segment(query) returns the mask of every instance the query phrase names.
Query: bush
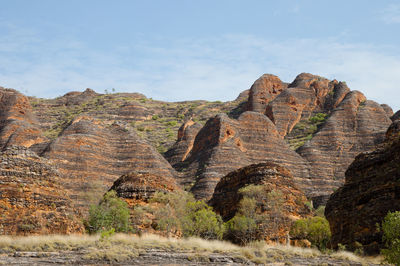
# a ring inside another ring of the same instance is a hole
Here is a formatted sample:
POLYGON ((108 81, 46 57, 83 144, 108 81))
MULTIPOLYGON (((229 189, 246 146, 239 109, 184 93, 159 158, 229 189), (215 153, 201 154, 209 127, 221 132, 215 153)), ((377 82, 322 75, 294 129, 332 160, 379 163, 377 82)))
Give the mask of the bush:
POLYGON ((206 239, 222 239, 225 229, 224 225, 220 216, 215 214, 212 209, 212 208, 202 201, 196 201, 192 202, 188 202, 185 207, 186 207, 186 213, 182 220, 182 231, 184 236, 197 236, 206 239))
POLYGON ((283 205, 284 201, 282 191, 274 190, 268 192, 264 186, 260 185, 249 185, 239 190, 239 192, 243 197, 239 204, 238 210, 235 216, 226 223, 227 232, 226 233, 226 238, 238 244, 245 245, 252 241, 263 240, 267 234, 271 239, 275 238, 277 239, 280 237, 277 237, 280 226, 285 224, 285 218, 283 215, 283 205))
POLYGON ((112 190, 106 193, 101 201, 98 205, 93 205, 90 207, 88 219, 85 222, 85 227, 89 233, 94 233, 104 231, 110 231, 114 229, 117 232, 127 232, 131 230, 129 223, 129 209, 126 202, 121 199, 117 196, 116 192, 112 190))
POLYGON ((382 239, 388 249, 382 249, 382 253, 387 261, 387 262, 392 263, 396 265, 400 265, 400 211, 394 212, 389 212, 385 217, 382 223, 383 238, 382 239))
POLYGON ((166 122, 166 125, 169 126, 176 126, 177 125, 177 121, 173 120, 171 121, 166 122))
POLYGON ((258 239, 257 231, 258 227, 255 219, 243 215, 239 213, 236 215, 226 223, 226 237, 236 243, 243 245, 245 245, 258 239))
POLYGON ((196 201, 190 193, 184 192, 172 192, 168 193, 156 192, 150 202, 156 202, 162 205, 155 213, 157 229, 164 231, 167 235, 172 234, 181 234, 186 237, 195 236, 207 239, 222 239, 225 228, 223 223, 221 217, 213 212, 212 208, 202 201, 196 201))
POLYGON ((300 219, 295 222, 292 226, 290 233, 291 236, 298 239, 306 239, 310 241, 312 245, 316 247, 321 250, 324 250, 330 240, 331 234, 329 226, 329 222, 323 217, 316 216, 311 218, 305 219, 300 219))
POLYGON ((315 123, 321 123, 325 121, 327 116, 327 114, 323 113, 317 113, 317 114, 309 119, 310 122, 315 123))

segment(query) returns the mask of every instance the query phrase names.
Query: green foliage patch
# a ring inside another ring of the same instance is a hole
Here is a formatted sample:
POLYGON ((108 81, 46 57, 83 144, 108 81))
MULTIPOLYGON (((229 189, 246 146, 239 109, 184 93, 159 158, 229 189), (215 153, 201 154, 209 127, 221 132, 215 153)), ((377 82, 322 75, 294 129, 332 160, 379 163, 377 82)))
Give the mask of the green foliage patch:
POLYGON ((115 191, 112 190, 106 193, 103 198, 98 205, 93 205, 90 207, 88 219, 84 223, 87 231, 90 233, 94 233, 108 231, 123 232, 127 232, 131 231, 131 228, 129 218, 129 209, 126 202, 118 197, 115 191))
POLYGON ((383 233, 383 237, 382 239, 386 246, 386 249, 383 249, 382 252, 387 262, 392 263, 396 265, 400 265, 400 214, 399 210, 394 212, 388 212, 383 221, 381 226, 383 233))
POLYGON ((330 241, 331 235, 329 223, 324 217, 316 216, 310 218, 304 219, 300 219, 294 222, 291 229, 290 234, 293 237, 299 239, 306 239, 310 241, 312 245, 316 247, 321 250, 325 250, 329 241, 330 241))

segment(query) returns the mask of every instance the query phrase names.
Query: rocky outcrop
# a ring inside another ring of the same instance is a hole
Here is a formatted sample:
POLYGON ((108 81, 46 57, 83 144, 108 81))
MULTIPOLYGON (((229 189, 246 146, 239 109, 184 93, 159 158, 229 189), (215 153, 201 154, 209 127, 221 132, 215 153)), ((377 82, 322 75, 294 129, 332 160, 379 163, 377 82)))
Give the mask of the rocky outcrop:
POLYGON ((249 96, 247 104, 247 110, 256 112, 265 113, 266 107, 268 103, 279 95, 283 90, 287 88, 287 84, 282 82, 277 76, 269 74, 264 74, 258 79, 253 84, 250 89, 249 96))
POLYGON ((196 176, 196 182, 191 190, 197 198, 204 199, 210 199, 216 185, 222 177, 231 172, 242 167, 255 163, 266 162, 271 160, 289 169, 294 175, 297 182, 306 190, 311 190, 311 184, 306 180, 309 175, 309 170, 307 167, 307 162, 294 152, 280 136, 274 124, 264 115, 254 112, 244 112, 237 120, 228 118, 225 114, 218 115, 208 121, 204 127, 200 130, 196 137, 190 156, 183 163, 187 166, 185 175, 196 176))
POLYGON ((391 118, 392 121, 399 120, 400 118, 400 111, 397 111, 391 118))
POLYGON ((281 136, 285 136, 292 131, 293 127, 302 119, 307 119, 316 113, 325 113, 334 108, 342 101, 346 94, 350 91, 344 83, 340 83, 335 80, 331 81, 325 78, 306 73, 302 73, 278 96, 266 106, 265 114, 274 122, 281 136))
POLYGON ((70 124, 55 141, 51 143, 43 155, 56 163, 60 172, 63 176, 63 182, 71 197, 81 206, 86 206, 91 202, 87 199, 94 195, 100 196, 122 175, 126 174, 133 171, 145 171, 169 178, 174 178, 175 172, 166 160, 151 146, 137 136, 134 131, 117 122, 110 124, 88 117, 79 117, 70 124))
POLYGON ((272 162, 264 162, 266 163, 253 164, 234 171, 223 177, 218 183, 209 204, 221 215, 224 220, 229 220, 235 215, 238 209, 239 203, 242 198, 239 192, 240 189, 250 185, 261 185, 265 187, 267 191, 278 190, 282 192, 285 198, 285 209, 290 212, 292 217, 298 217, 303 216, 309 213, 309 209, 305 207, 306 198, 304 194, 296 185, 293 177, 289 170, 272 162))
POLYGON ((150 173, 146 172, 132 172, 122 176, 114 182, 113 186, 109 189, 116 191, 117 195, 127 201, 128 205, 132 207, 139 203, 147 202, 153 196, 155 192, 169 192, 173 191, 180 190, 179 186, 176 183, 175 179, 160 175, 150 173))
POLYGON ((79 105, 88 101, 94 98, 95 97, 100 95, 93 90, 89 88, 88 88, 83 92, 76 92, 78 91, 70 92, 68 93, 63 96, 58 98, 58 102, 67 105, 79 105))
POLYGON ((326 207, 325 214, 330 224, 332 235, 332 246, 336 248, 339 243, 346 245, 351 248, 357 247, 357 242, 363 245, 364 250, 368 253, 377 253, 382 246, 382 232, 377 228, 377 224, 380 224, 388 211, 400 211, 400 206, 400 131, 398 126, 394 122, 389 130, 388 139, 379 148, 371 152, 360 153, 347 170, 345 184, 334 193, 330 198, 326 207))
MULTIPOLYGON (((280 221, 279 229, 272 233, 266 230, 263 238, 268 239, 276 239, 285 238, 290 229, 290 225, 292 220, 304 217, 310 214, 310 210, 306 207, 305 203, 307 200, 303 192, 297 188, 292 175, 289 170, 275 163, 269 162, 264 163, 254 164, 234 171, 223 177, 217 185, 211 200, 209 202, 216 212, 220 214, 225 221, 230 219, 235 215, 238 210, 240 201, 243 197, 239 192, 240 189, 250 185, 258 185, 263 186, 265 193, 273 191, 281 192, 283 197, 280 221)), ((262 214, 270 214, 268 209, 264 209, 262 214)), ((269 202, 264 203, 268 205, 269 202)))
POLYGON ((381 107, 385 110, 386 114, 390 117, 394 115, 393 110, 389 105, 385 104, 381 104, 381 107))
POLYGON ((396 120, 391 124, 386 133, 386 141, 393 141, 397 139, 400 135, 400 119, 398 120, 396 120))
POLYGON ((343 184, 344 180, 344 173, 358 153, 374 149, 378 144, 383 142, 385 137, 385 133, 391 121, 385 110, 378 104, 372 101, 367 100, 363 94, 357 91, 349 92, 338 107, 334 109, 321 127, 318 132, 313 135, 312 139, 296 151, 311 164, 311 173, 314 184, 318 187, 312 194, 312 196, 318 196, 323 194, 328 195, 336 188, 343 184))
POLYGON ((46 139, 37 125, 37 121, 32 111, 28 98, 16 91, 11 89, 5 89, 0 87, 0 148, 3 149, 9 146, 17 145, 20 146, 29 147, 35 144, 44 142, 46 139))
POLYGON ((172 148, 165 153, 165 156, 172 166, 182 162, 187 158, 191 151, 193 147, 194 141, 197 134, 203 126, 198 123, 193 122, 193 120, 188 120, 179 128, 178 133, 177 141, 172 148))
POLYGON ((84 231, 82 224, 76 212, 70 199, 66 196, 64 188, 59 184, 60 176, 52 164, 48 160, 38 157, 36 154, 24 147, 7 147, 0 155, 0 235, 43 234, 59 234, 80 233, 84 231))
POLYGON ((373 149, 384 140, 386 131, 391 122, 392 111, 390 107, 367 100, 363 94, 357 91, 350 91, 345 82, 332 81, 318 76, 302 73, 288 86, 273 75, 264 75, 254 83, 249 94, 248 106, 262 114, 266 114, 269 119, 245 112, 236 120, 219 115, 209 120, 197 135, 190 154, 182 163, 173 165, 184 172, 186 176, 196 176, 196 181, 191 191, 199 198, 209 198, 215 185, 221 177, 234 170, 249 164, 273 160, 283 165, 292 171, 298 185, 306 192, 307 196, 314 199, 320 204, 324 204, 329 195, 344 182, 344 172, 358 153, 373 149), (288 150, 285 140, 294 148, 301 147, 296 150, 297 154, 288 150))

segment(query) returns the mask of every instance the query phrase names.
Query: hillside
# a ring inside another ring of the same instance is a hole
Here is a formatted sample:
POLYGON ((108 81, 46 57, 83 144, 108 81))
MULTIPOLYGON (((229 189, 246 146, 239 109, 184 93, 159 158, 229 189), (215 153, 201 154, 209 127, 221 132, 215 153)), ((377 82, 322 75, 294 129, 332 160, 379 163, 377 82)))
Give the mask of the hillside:
MULTIPOLYGON (((369 100, 360 92, 350 90, 345 83, 302 72, 292 83, 283 82, 276 76, 267 74, 260 77, 249 90, 244 90, 235 101, 225 102, 191 101, 179 102, 164 102, 150 99, 139 93, 111 93, 101 94, 89 89, 82 92, 71 92, 54 99, 43 99, 27 97, 12 89, 0 88, 0 142, 3 154, 9 148, 19 146, 29 150, 54 167, 60 177, 59 182, 77 210, 86 213, 89 204, 94 203, 122 176, 134 172, 151 176, 162 176, 167 180, 173 180, 183 189, 191 191, 196 198, 208 200, 213 196, 214 190, 221 178, 238 169, 253 164, 271 162, 288 169, 293 177, 293 182, 316 206, 325 203, 331 193, 344 183, 344 172, 358 154, 373 149, 384 140, 386 131, 390 124, 393 113, 390 107, 369 100)), ((7 178, 8 182, 20 182, 20 178, 29 177, 29 173, 23 170, 18 173, 11 173, 7 178)), ((9 194, 3 199, 8 205, 20 200, 21 194, 9 194)), ((0 224, 5 222, 0 216, 0 224)))

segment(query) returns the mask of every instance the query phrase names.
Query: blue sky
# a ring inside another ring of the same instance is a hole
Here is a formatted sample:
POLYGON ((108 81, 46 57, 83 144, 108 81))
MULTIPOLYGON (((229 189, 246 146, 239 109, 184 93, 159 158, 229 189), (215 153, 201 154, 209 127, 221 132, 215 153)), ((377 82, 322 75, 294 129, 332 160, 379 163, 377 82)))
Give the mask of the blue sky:
POLYGON ((308 72, 347 82, 351 89, 361 91, 370 99, 391 105, 395 111, 400 109, 400 1, 371 1, 283 0, 279 1, 233 0, 204 0, 114 1, 88 0, 82 1, 0 0, 0 86, 15 88, 26 94, 42 97, 56 97, 73 90, 82 90, 89 87, 99 92, 113 88, 120 92, 140 92, 155 99, 174 101, 198 99, 217 100, 232 100, 242 91, 248 88, 263 73, 277 74, 284 81, 291 82, 300 72, 308 72))

